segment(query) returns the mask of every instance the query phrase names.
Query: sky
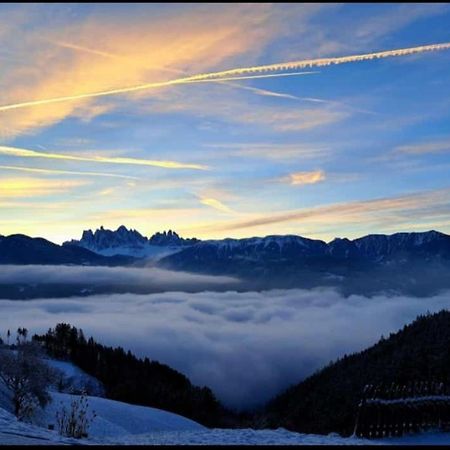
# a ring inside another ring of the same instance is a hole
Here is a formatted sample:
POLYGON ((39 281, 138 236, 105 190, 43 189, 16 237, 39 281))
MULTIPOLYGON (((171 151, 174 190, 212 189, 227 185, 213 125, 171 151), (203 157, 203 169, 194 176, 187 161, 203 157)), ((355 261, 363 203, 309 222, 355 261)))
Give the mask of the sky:
POLYGON ((437 230, 450 233, 450 48, 385 58, 310 67, 283 63, 321 58, 341 57, 450 42, 450 4, 59 4, 0 4, 0 235, 19 233, 43 237, 59 243, 80 236, 84 228, 117 228, 121 223, 146 235, 171 228, 185 237, 212 238, 262 236, 272 234, 296 234, 328 241, 336 237, 354 238, 371 233, 437 230), (281 63, 275 70, 240 71, 204 78, 195 75, 281 63))

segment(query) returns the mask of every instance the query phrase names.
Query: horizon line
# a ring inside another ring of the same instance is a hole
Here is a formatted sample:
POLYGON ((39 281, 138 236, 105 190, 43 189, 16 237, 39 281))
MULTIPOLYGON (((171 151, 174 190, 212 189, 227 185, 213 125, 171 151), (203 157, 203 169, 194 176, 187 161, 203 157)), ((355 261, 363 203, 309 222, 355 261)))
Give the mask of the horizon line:
MULTIPOLYGON (((229 240, 235 240, 239 241, 243 240, 260 239, 264 239, 272 237, 297 237, 314 241, 319 241, 328 244, 336 240, 344 240, 346 239, 352 242, 359 239, 369 236, 392 236, 398 234, 419 234, 432 233, 432 232, 450 236, 450 234, 434 229, 430 229, 426 231, 398 231, 389 234, 385 233, 371 233, 365 234, 353 239, 345 237, 335 237, 329 241, 307 237, 299 234, 270 234, 262 236, 255 236, 239 238, 228 237, 212 239, 201 239, 194 236, 192 237, 183 237, 173 229, 169 229, 155 232, 150 236, 146 236, 138 231, 136 228, 128 228, 124 225, 119 225, 116 230, 105 228, 101 226, 94 231, 90 228, 83 230, 82 234, 85 232, 90 231, 95 234, 98 231, 104 231, 117 232, 122 226, 128 231, 135 231, 148 240, 158 234, 166 234, 170 232, 174 233, 182 239, 189 240, 196 239, 200 242, 222 241, 229 240)), ((33 236, 22 233, 15 233, 7 235, 3 235, 0 231, 0 239, 15 236, 25 236, 34 239, 43 239, 56 245, 62 246, 65 244, 69 244, 73 241, 81 241, 82 237, 79 239, 72 238, 64 241, 62 244, 58 244, 47 238, 40 236, 33 236)))

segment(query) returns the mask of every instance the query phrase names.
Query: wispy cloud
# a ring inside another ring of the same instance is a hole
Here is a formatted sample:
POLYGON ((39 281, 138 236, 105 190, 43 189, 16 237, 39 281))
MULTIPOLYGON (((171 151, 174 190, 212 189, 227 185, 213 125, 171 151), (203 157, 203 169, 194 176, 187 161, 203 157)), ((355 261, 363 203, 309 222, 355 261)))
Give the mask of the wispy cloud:
POLYGON ((256 110, 248 111, 236 116, 236 119, 243 123, 264 125, 272 127, 275 131, 284 132, 294 132, 307 130, 332 124, 348 118, 349 114, 343 111, 327 109, 288 109, 264 107, 257 111, 256 110))
POLYGON ((399 146, 394 149, 394 153, 419 155, 423 154, 436 153, 450 152, 450 139, 445 139, 443 140, 438 140, 413 144, 399 146))
MULTIPOLYGON (((272 5, 244 5, 218 5, 212 8, 199 5, 181 14, 175 9, 161 16, 152 14, 148 8, 139 9, 140 13, 133 16, 133 28, 129 26, 129 16, 119 17, 94 13, 89 17, 63 24, 57 23, 45 28, 36 27, 24 34, 24 40, 20 47, 22 60, 28 60, 28 67, 13 65, 4 73, 8 82, 8 90, 2 93, 3 110, 1 132, 6 138, 54 124, 66 117, 75 114, 81 106, 96 98, 127 93, 132 94, 135 99, 142 95, 153 95, 159 92, 159 88, 180 84, 180 79, 169 79, 171 72, 199 73, 213 69, 243 54, 253 61, 253 55, 277 34, 282 22, 272 5)), ((17 41, 11 30, 0 43, 17 41)), ((107 106, 113 110, 119 104, 110 102, 107 106)))
POLYGON ((351 224, 356 223, 360 225, 376 224, 380 227, 379 232, 386 223, 395 223, 399 226, 410 221, 411 214, 418 215, 426 215, 430 218, 450 215, 450 188, 446 188, 385 198, 363 200, 344 203, 339 203, 298 210, 274 213, 269 215, 253 214, 251 218, 207 225, 189 229, 192 232, 208 233, 249 229, 261 226, 294 222, 301 223, 301 227, 313 224, 322 226, 328 224, 351 224))
POLYGON ((136 177, 130 176, 117 174, 98 172, 71 171, 69 170, 47 169, 26 167, 20 166, 12 166, 0 165, 0 169, 7 170, 20 171, 33 173, 54 174, 72 175, 81 176, 107 177, 121 178, 126 179, 139 179, 136 177))
POLYGON ((279 143, 281 144, 267 143, 255 143, 251 142, 248 143, 214 144, 209 144, 208 147, 220 149, 235 157, 247 157, 262 158, 284 162, 291 162, 294 158, 295 160, 310 159, 319 159, 322 161, 330 156, 332 149, 328 146, 322 145, 315 143, 307 144, 301 143, 291 144, 279 143))
POLYGON ((226 205, 219 200, 218 200, 214 198, 208 198, 204 197, 206 198, 200 198, 200 202, 205 205, 222 212, 230 214, 234 213, 234 211, 226 205))
POLYGON ((55 153, 39 152, 34 150, 12 147, 0 146, 0 154, 17 157, 30 158, 35 158, 56 159, 70 161, 78 161, 102 163, 117 164, 149 166, 171 169, 184 169, 205 170, 209 167, 199 164, 191 164, 172 161, 162 161, 122 157, 110 157, 94 156, 90 157, 67 154, 55 153))
MULTIPOLYGON (((359 108, 344 102, 332 100, 313 97, 302 97, 290 94, 278 92, 272 90, 257 88, 250 86, 246 86, 241 84, 230 82, 222 82, 225 84, 232 87, 237 89, 246 90, 252 92, 257 95, 265 97, 274 97, 303 102, 307 102, 317 104, 325 104, 344 107, 355 111, 367 114, 375 114, 375 112, 364 109, 359 108)), ((315 73, 320 73, 318 72, 305 72, 302 74, 315 73)), ((273 75, 276 76, 280 76, 283 74, 273 75)), ((289 73, 285 75, 290 75, 289 73)), ((233 78, 236 80, 237 78, 233 78)))
POLYGON ((1 180, 0 187, 0 198, 17 198, 21 197, 28 198, 42 196, 52 194, 57 194, 65 192, 77 187, 89 184, 83 180, 76 181, 60 180, 53 180, 30 178, 7 178, 1 180))

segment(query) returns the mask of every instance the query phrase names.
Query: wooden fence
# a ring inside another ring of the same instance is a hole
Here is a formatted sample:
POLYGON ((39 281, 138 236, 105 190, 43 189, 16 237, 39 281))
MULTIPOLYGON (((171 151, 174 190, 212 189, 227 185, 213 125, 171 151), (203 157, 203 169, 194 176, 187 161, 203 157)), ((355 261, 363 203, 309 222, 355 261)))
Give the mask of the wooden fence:
POLYGON ((354 432, 355 436, 367 438, 376 438, 398 436, 408 433, 413 433, 431 429, 450 430, 450 387, 442 383, 422 381, 403 385, 393 383, 389 385, 367 385, 364 390, 362 398, 358 408, 358 412, 354 432))

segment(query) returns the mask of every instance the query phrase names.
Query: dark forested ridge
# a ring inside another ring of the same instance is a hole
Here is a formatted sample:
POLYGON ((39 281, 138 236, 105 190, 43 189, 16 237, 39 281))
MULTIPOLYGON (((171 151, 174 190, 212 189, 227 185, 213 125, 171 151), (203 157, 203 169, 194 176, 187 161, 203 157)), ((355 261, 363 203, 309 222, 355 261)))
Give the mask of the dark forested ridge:
POLYGON ((111 257, 106 257, 83 248, 73 245, 60 246, 42 238, 32 238, 28 236, 20 234, 13 234, 15 235, 5 236, 0 235, 0 264, 7 264, 28 265, 32 264, 49 265, 55 264, 90 265, 116 266, 123 265, 130 265, 134 260, 134 258, 118 255, 111 257))
POLYGON ((417 381, 436 381, 450 384, 450 311, 442 311, 438 313, 420 316, 412 323, 403 327, 399 332, 391 334, 387 339, 382 338, 378 343, 366 350, 341 358, 285 392, 270 402, 265 411, 255 418, 256 426, 274 428, 281 427, 300 432, 326 434, 330 432, 338 432, 344 435, 350 435, 354 427, 358 404, 366 384, 387 384, 395 383, 404 384, 417 381))
POLYGON ((49 329, 45 335, 33 335, 33 340, 42 343, 49 355, 55 358, 69 360, 103 383, 108 398, 134 404, 149 406, 166 410, 182 415, 210 427, 216 427, 232 419, 232 415, 222 407, 209 388, 205 387, 201 388, 192 385, 188 378, 168 366, 155 361, 151 361, 147 358, 140 359, 120 347, 114 348, 105 346, 98 343, 91 337, 86 339, 82 331, 67 324, 58 324, 53 330, 49 329))

